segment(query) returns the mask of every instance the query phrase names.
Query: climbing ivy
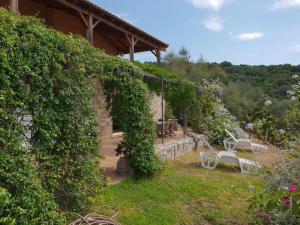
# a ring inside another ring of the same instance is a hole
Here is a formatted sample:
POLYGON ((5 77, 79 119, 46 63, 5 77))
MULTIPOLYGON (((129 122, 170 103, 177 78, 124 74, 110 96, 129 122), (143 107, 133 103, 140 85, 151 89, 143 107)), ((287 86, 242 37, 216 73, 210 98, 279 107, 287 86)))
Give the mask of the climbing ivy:
POLYGON ((80 211, 86 207, 89 197, 100 191, 105 184, 99 162, 100 157, 96 129, 95 111, 91 103, 95 93, 91 81, 96 78, 101 79, 104 83, 105 91, 109 104, 116 98, 121 104, 117 107, 112 109, 112 114, 122 111, 122 121, 120 125, 125 134, 122 142, 118 148, 118 153, 127 156, 131 165, 138 175, 154 175, 161 169, 161 165, 154 151, 154 143, 155 137, 153 120, 149 109, 148 90, 142 80, 142 71, 134 65, 119 58, 108 56, 101 51, 93 47, 85 40, 79 37, 71 35, 67 36, 44 26, 39 20, 31 17, 24 17, 0 8, 0 193, 0 212, 1 224, 63 224, 65 220, 65 212, 80 211))

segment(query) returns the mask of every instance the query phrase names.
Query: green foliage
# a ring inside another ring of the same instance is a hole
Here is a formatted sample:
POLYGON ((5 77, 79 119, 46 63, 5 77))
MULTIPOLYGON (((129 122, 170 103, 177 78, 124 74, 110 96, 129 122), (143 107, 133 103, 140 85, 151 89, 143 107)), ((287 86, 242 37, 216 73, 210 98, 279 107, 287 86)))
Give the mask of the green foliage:
POLYGON ((1 62, 0 68, 1 100, 1 166, 0 185, 11 193, 12 205, 11 213, 17 224, 61 224, 63 220, 58 210, 80 210, 85 207, 89 196, 104 185, 99 164, 98 148, 95 128, 96 124, 94 111, 90 103, 94 94, 83 59, 86 57, 81 39, 66 36, 45 27, 36 19, 23 17, 1 10, 0 24, 1 62))
MULTIPOLYGON (((173 114, 177 116, 181 115, 185 115, 188 124, 194 131, 207 134, 214 143, 222 143, 225 133, 224 131, 225 125, 231 118, 226 114, 220 114, 219 111, 222 107, 220 100, 221 88, 216 80, 214 81, 209 81, 205 79, 199 79, 199 77, 189 82, 190 76, 183 79, 181 78, 175 73, 162 68, 159 68, 149 63, 143 63, 145 64, 138 63, 137 65, 146 71, 152 74, 165 79, 170 79, 179 83, 165 83, 165 99, 167 103, 171 107, 173 114)), ((163 67, 167 68, 173 65, 176 69, 179 61, 187 67, 193 68, 189 60, 188 54, 184 48, 179 55, 167 55, 167 58, 170 62, 164 64, 163 67)), ((145 81, 151 90, 156 91, 161 91, 161 80, 145 79, 145 81)), ((179 73, 181 70, 175 71, 179 73)))
POLYGON ((211 82, 204 80, 198 84, 198 90, 199 94, 197 98, 197 103, 193 105, 189 111, 190 125, 196 132, 207 134, 213 143, 222 143, 225 136, 226 121, 230 119, 227 114, 221 113, 222 105, 219 99, 222 91, 217 81, 211 82))
MULTIPOLYGON (((165 90, 165 99, 170 106, 174 114, 178 116, 180 114, 184 113, 184 111, 191 107, 196 101, 196 85, 192 82, 184 80, 177 74, 156 66, 150 63, 146 63, 142 64, 140 63, 136 63, 139 67, 148 72, 158 77, 174 81, 179 83, 172 83, 164 82, 165 87, 164 92, 165 90)), ((150 89, 150 90, 159 92, 161 89, 161 81, 147 78, 143 78, 150 89)))
POLYGON ((168 102, 165 102, 165 118, 166 120, 171 119, 175 118, 174 117, 174 115, 171 107, 170 106, 168 102))
MULTIPOLYGON (((200 86, 203 79, 210 81, 218 80, 223 88, 223 94, 219 97, 223 100, 226 107, 241 123, 254 123, 256 129, 254 131, 262 138, 277 144, 284 145, 290 140, 299 139, 299 119, 300 104, 298 100, 297 92, 299 96, 299 75, 294 75, 300 72, 300 66, 284 65, 259 66, 241 65, 234 65, 229 62, 217 63, 206 63, 202 57, 196 62, 191 61, 188 51, 184 48, 177 54, 173 52, 167 53, 161 66, 169 71, 182 75, 181 79, 191 81, 200 86), (264 113, 264 102, 270 99, 272 103, 268 108, 268 118, 263 117, 264 113), (280 133, 283 130, 285 134, 280 133), (289 97, 291 101, 286 98, 289 97)), ((215 130, 212 134, 218 137, 219 141, 223 136, 222 132, 216 132, 217 130, 221 131, 225 119, 229 122, 228 118, 220 117, 217 119, 213 117, 214 112, 210 111, 211 119, 207 118, 203 121, 204 117, 199 112, 200 103, 194 104, 192 110, 201 115, 201 119, 190 117, 190 124, 199 128, 198 130, 204 132, 215 130)))
POLYGON ((155 175, 161 168, 160 162, 155 154, 153 145, 155 137, 153 120, 149 108, 147 87, 142 83, 142 71, 130 63, 115 57, 111 57, 94 48, 84 39, 74 36, 67 36, 47 28, 37 19, 29 17, 23 17, 1 9, 0 14, 0 153, 0 161, 1 213, 1 222, 8 224, 64 224, 65 216, 60 211, 70 212, 83 210, 87 205, 89 198, 101 190, 105 183, 99 164, 100 158, 96 130, 95 112, 92 106, 91 101, 94 95, 92 80, 96 77, 105 82, 105 90, 109 102, 117 98, 121 104, 112 111, 112 115, 119 110, 124 113, 121 127, 125 134, 124 139, 118 149, 119 153, 129 157, 131 165, 139 175, 155 175))
POLYGON ((213 63, 206 63, 202 57, 196 62, 191 62, 189 54, 185 48, 182 48, 178 54, 171 52, 166 55, 164 59, 163 67, 170 71, 180 74, 185 79, 195 82, 200 82, 204 79, 209 80, 215 80, 217 79, 226 80, 226 74, 223 68, 217 64, 213 63))
POLYGON ((300 154, 299 150, 290 150, 288 153, 288 157, 286 160, 282 160, 278 163, 275 164, 271 170, 264 173, 265 186, 263 192, 258 192, 255 196, 251 198, 251 204, 249 209, 254 212, 256 216, 255 223, 259 224, 284 225, 295 225, 300 223, 300 182, 299 184, 300 176, 300 154))
POLYGON ((289 64, 264 66, 264 65, 253 66, 247 65, 233 65, 227 62, 220 63, 220 65, 225 71, 227 75, 227 81, 239 81, 243 82, 250 83, 252 87, 259 87, 264 90, 265 95, 269 96, 270 98, 285 99, 288 91, 293 83, 293 79, 292 76, 300 72, 300 65, 294 66, 289 64))
POLYGON ((137 67, 132 64, 118 58, 114 58, 114 60, 110 60, 104 63, 106 65, 104 71, 107 76, 105 84, 105 93, 111 106, 113 102, 119 102, 118 107, 113 107, 111 112, 113 116, 121 116, 121 119, 118 120, 120 128, 124 133, 123 140, 117 149, 118 154, 121 154, 129 158, 129 162, 138 175, 147 176, 152 176, 158 173, 161 169, 162 165, 155 153, 154 146, 154 142, 156 137, 155 132, 155 128, 153 118, 150 110, 149 99, 149 93, 147 87, 142 81, 143 75, 142 71, 137 67))
POLYGON ((239 120, 244 121, 248 121, 250 116, 254 114, 255 112, 259 111, 261 107, 264 103, 266 99, 265 95, 262 88, 257 86, 253 87, 249 82, 235 81, 237 82, 229 81, 227 85, 223 85, 224 89, 223 93, 222 98, 228 108, 239 120))

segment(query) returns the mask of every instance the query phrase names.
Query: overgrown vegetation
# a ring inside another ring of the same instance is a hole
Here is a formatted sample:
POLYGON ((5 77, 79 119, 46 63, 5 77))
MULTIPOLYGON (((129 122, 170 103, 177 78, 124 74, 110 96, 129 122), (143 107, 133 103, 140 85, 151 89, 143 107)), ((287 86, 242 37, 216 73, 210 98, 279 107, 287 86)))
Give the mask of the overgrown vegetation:
MULTIPOLYGON (((224 106, 221 100, 222 88, 217 80, 201 79, 192 79, 187 75, 177 75, 184 70, 184 69, 175 70, 178 74, 163 68, 159 68, 152 64, 148 63, 140 64, 137 64, 145 71, 165 79, 175 81, 175 83, 165 83, 165 100, 172 110, 172 114, 176 117, 184 116, 187 121, 187 125, 192 128, 195 132, 207 134, 213 143, 222 143, 223 140, 226 134, 224 129, 226 128, 236 133, 240 132, 239 126, 236 122, 234 117, 231 116, 224 106)), ((192 64, 188 61, 188 57, 180 55, 178 56, 172 55, 174 61, 163 64, 163 67, 167 68, 172 65, 176 67, 181 66, 186 62, 186 67, 192 64)), ((145 81, 151 90, 157 91, 161 91, 161 81, 145 78, 145 81)), ((167 60, 171 60, 171 56, 167 56, 167 60)))
MULTIPOLYGON (((300 104, 299 99, 294 98, 291 102, 292 97, 289 93, 297 92, 297 82, 293 75, 300 73, 300 67, 291 65, 265 66, 253 66, 243 65, 235 66, 228 62, 224 62, 219 64, 205 62, 202 57, 194 63, 190 58, 188 50, 182 48, 178 53, 170 52, 166 55, 160 68, 168 70, 163 74, 154 69, 149 69, 150 65, 144 66, 145 69, 159 75, 164 75, 168 78, 173 77, 168 74, 174 73, 173 78, 193 83, 198 89, 210 88, 202 92, 203 96, 199 97, 199 91, 196 91, 198 102, 193 98, 187 101, 193 102, 192 107, 187 108, 188 122, 196 131, 206 132, 209 136, 214 137, 214 141, 220 143, 224 137, 224 127, 231 129, 242 136, 242 132, 236 127, 235 116, 239 122, 239 126, 243 127, 247 124, 251 124, 255 133, 261 138, 278 145, 288 147, 287 142, 292 141, 299 140, 300 114, 300 104), (291 90, 293 86, 296 90, 291 90)), ((180 100, 180 97, 174 94, 176 100, 180 100)))
MULTIPOLYGON (((256 214, 256 223, 259 224, 286 225, 296 225, 300 223, 300 147, 296 145, 291 145, 289 150, 287 152, 286 158, 276 163, 270 171, 266 171, 264 178, 265 182, 265 189, 253 197, 250 209, 256 214)), ((294 85, 289 93, 295 100, 299 99, 300 95, 298 83, 294 85)), ((298 76, 294 76, 295 79, 298 79, 298 76)))
POLYGON ((296 225, 300 223, 300 153, 300 149, 289 150, 289 158, 276 163, 273 168, 264 175, 265 186, 264 190, 259 192, 251 199, 252 201, 250 208, 254 214, 256 219, 256 224, 286 225, 296 225))
POLYGON ((241 121, 249 122, 253 123, 254 130, 260 137, 278 145, 286 148, 288 141, 294 141, 300 137, 299 129, 300 127, 300 100, 290 94, 297 92, 292 87, 296 89, 297 83, 297 74, 300 73, 300 66, 284 65, 260 66, 253 66, 243 65, 235 66, 228 62, 224 62, 219 65, 225 70, 227 77, 224 81, 224 102, 231 112, 241 121))
POLYGON ((132 166, 138 175, 154 175, 160 170, 161 166, 160 162, 155 154, 153 145, 155 136, 152 116, 149 112, 148 91, 142 80, 142 73, 139 68, 118 58, 109 56, 94 48, 84 39, 74 36, 67 36, 45 27, 41 22, 34 18, 21 16, 1 9, 0 14, 0 147, 0 217, 1 224, 63 224, 66 218, 66 212, 81 211, 86 207, 90 197, 100 191, 105 184, 99 164, 100 157, 97 140, 95 114, 91 101, 94 95, 92 81, 95 77, 103 81, 109 103, 115 99, 122 103, 112 112, 121 111, 123 118, 121 127, 125 134, 124 140, 118 149, 119 153, 128 157, 132 166))

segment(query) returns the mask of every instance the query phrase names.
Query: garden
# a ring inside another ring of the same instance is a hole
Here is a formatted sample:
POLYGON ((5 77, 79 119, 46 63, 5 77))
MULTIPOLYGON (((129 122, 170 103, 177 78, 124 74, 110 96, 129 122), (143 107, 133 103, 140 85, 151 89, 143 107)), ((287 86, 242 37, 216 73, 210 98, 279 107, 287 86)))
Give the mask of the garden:
POLYGON ((299 108, 299 75, 291 76, 286 100, 275 100, 286 104, 287 114, 276 115, 271 107, 274 101, 266 100, 264 106, 252 112, 244 112, 239 114, 237 109, 245 110, 242 103, 235 101, 229 101, 228 87, 233 84, 231 80, 225 79, 226 73, 220 65, 210 65, 202 61, 195 63, 191 62, 187 51, 183 49, 178 55, 169 53, 165 58, 160 68, 150 63, 131 63, 118 57, 109 56, 92 46, 80 36, 66 35, 48 28, 35 18, 25 17, 0 9, 0 197, 0 224, 54 224, 67 224, 83 215, 93 212, 109 216, 116 215, 115 219, 124 224, 299 224, 300 215, 299 108), (155 152, 154 144, 156 139, 155 126, 150 110, 149 99, 149 91, 160 91, 159 81, 148 80, 143 75, 144 70, 159 77, 178 81, 177 85, 167 85, 165 96, 169 113, 175 115, 183 114, 190 129, 195 132, 205 134, 218 149, 226 136, 225 128, 239 137, 243 132, 241 125, 245 122, 253 124, 252 134, 275 148, 280 160, 267 163, 262 159, 273 154, 267 151, 267 156, 241 152, 241 156, 259 161, 264 167, 254 176, 240 174, 233 168, 221 167, 214 170, 208 170, 200 167, 199 152, 192 152, 173 162, 162 162, 155 152), (123 117, 119 125, 124 133, 123 140, 115 151, 119 154, 126 157, 135 173, 120 184, 110 186, 103 174, 100 164, 101 154, 98 150, 97 125, 95 110, 92 103, 94 95, 93 79, 99 79, 103 84, 108 103, 118 102, 111 112, 113 117, 123 117), (233 117, 229 112, 236 112, 233 117))

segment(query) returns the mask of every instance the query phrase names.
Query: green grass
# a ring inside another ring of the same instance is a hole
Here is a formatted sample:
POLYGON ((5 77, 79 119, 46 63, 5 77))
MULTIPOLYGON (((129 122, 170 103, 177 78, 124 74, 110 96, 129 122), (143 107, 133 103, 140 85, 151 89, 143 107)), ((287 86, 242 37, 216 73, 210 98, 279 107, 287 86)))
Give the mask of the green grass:
POLYGON ((197 153, 191 153, 179 161, 167 163, 165 170, 161 176, 148 180, 134 180, 132 177, 119 184, 108 187, 102 194, 95 199, 94 204, 94 211, 98 213, 109 214, 98 206, 109 205, 115 207, 120 213, 116 218, 121 224, 128 225, 166 225, 185 224, 189 225, 208 224, 248 224, 250 220, 250 216, 247 212, 247 208, 249 204, 248 198, 254 194, 248 190, 249 183, 258 189, 261 185, 259 178, 240 174, 233 169, 221 168, 212 171, 204 169, 199 166, 197 153))

